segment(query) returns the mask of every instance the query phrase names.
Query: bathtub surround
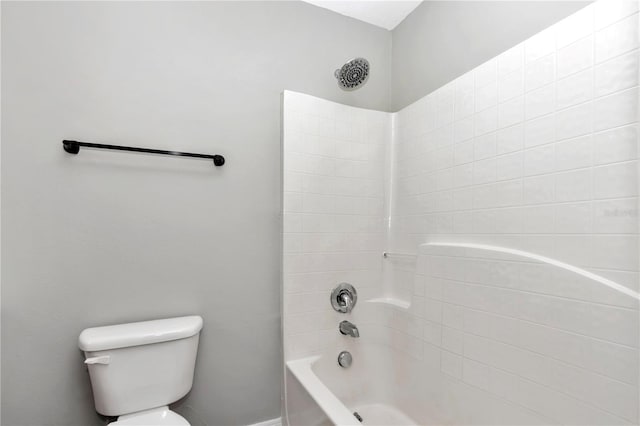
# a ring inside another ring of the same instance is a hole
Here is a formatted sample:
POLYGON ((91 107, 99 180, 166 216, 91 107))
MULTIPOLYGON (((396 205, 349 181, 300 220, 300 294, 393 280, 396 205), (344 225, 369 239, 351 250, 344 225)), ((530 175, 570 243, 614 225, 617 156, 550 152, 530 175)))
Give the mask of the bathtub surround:
MULTIPOLYGON (((283 200, 283 271, 284 289, 283 298, 284 334, 294 338, 284 339, 285 359, 298 359, 324 347, 328 340, 345 339, 337 330, 339 321, 350 318, 351 314, 341 314, 332 309, 326 283, 348 282, 357 288, 358 300, 370 298, 381 284, 381 267, 379 256, 384 246, 383 218, 385 214, 384 170, 391 136, 391 117, 387 113, 350 107, 286 90, 284 94, 283 141, 284 187, 283 200)), ((358 302, 353 311, 360 310, 362 302, 358 302)))
POLYGON ((371 277, 373 285, 351 282, 359 292, 358 306, 349 315, 334 313, 327 297, 334 285, 352 278, 342 270, 353 263, 338 264, 347 239, 324 239, 320 254, 296 241, 335 232, 331 197, 312 207, 326 216, 325 228, 304 228, 312 213, 291 209, 294 194, 339 189, 343 195, 355 189, 346 180, 328 188, 330 177, 312 186, 303 186, 305 177, 289 173, 292 156, 301 150, 330 170, 337 152, 348 148, 335 137, 330 152, 317 152, 314 139, 290 130, 304 128, 313 134, 338 129, 332 111, 340 111, 339 117, 374 114, 299 94, 285 93, 284 111, 285 225, 284 298, 284 335, 287 388, 297 394, 287 403, 288 424, 338 422, 352 425, 354 410, 372 423, 409 420, 419 424, 638 424, 639 341, 638 302, 638 254, 638 3, 603 1, 589 6, 507 50, 395 114, 386 114, 391 123, 389 176, 380 184, 388 217, 379 226, 387 233, 383 247, 392 254, 384 259, 379 245, 371 244, 371 260, 365 267, 381 275, 371 277), (359 339, 339 335, 338 323, 345 319, 359 326, 359 339), (350 369, 337 367, 335 358, 342 349, 354 355, 350 369), (316 124, 324 117, 326 128, 316 124))
MULTIPOLYGON (((423 351, 409 354, 420 360, 411 365, 433 381, 405 380, 401 386, 409 399, 413 393, 433 396, 422 407, 439 414, 443 421, 457 423, 638 424, 638 300, 581 275, 523 255, 504 257, 490 246, 532 253, 571 265, 638 292, 638 71, 638 2, 599 2, 583 9, 449 83, 398 113, 395 158, 391 250, 418 252, 412 303, 423 301, 424 312, 410 315, 408 322, 422 331, 423 351), (490 248, 465 248, 469 243, 490 248), (420 243, 433 244, 419 250, 420 243)), ((410 334, 411 329, 402 326, 393 328, 410 334)))

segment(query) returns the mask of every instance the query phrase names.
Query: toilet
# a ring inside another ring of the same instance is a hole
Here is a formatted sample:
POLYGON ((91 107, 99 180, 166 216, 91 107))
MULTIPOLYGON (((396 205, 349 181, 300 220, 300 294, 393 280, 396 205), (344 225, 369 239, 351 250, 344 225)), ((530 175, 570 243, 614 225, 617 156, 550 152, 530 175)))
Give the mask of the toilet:
POLYGON ((79 347, 85 354, 85 363, 88 368, 97 412, 106 416, 117 416, 118 420, 109 424, 116 426, 189 426, 188 421, 167 406, 185 396, 192 387, 200 331, 204 323, 200 316, 181 317, 91 328, 82 331, 78 340, 79 347))

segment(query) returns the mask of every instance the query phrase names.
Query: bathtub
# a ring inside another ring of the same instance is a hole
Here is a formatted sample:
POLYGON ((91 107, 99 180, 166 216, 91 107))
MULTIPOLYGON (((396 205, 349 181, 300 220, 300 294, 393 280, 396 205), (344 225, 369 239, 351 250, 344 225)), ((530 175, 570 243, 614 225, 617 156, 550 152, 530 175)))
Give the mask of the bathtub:
POLYGON ((414 425, 419 424, 414 421, 393 403, 393 395, 384 393, 391 388, 375 383, 392 377, 382 369, 371 370, 375 362, 386 355, 379 348, 373 358, 366 359, 360 351, 353 349, 354 363, 348 370, 338 366, 337 360, 328 353, 290 361, 286 363, 285 377, 288 399, 286 406, 286 415, 285 424, 292 426, 329 425, 351 426, 370 425, 414 425), (354 412, 362 418, 362 422, 357 419, 354 412))

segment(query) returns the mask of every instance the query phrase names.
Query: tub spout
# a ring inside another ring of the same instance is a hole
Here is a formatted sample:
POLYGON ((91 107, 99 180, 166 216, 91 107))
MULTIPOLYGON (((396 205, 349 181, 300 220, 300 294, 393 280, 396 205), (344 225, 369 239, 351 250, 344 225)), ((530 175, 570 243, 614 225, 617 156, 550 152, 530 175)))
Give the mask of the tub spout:
POLYGON ((358 328, 352 323, 346 320, 339 323, 339 330, 341 334, 345 335, 349 335, 352 337, 356 338, 360 337, 358 328))

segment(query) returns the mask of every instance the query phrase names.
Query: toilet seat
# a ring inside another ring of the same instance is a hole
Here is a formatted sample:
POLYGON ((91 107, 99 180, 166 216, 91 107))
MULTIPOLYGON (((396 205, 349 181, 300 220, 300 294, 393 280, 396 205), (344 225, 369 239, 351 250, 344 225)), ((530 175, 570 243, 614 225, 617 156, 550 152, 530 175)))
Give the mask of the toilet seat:
POLYGON ((178 414, 170 410, 167 406, 163 406, 149 410, 142 411, 135 413, 120 416, 117 421, 109 424, 115 426, 190 426, 188 421, 178 414))

